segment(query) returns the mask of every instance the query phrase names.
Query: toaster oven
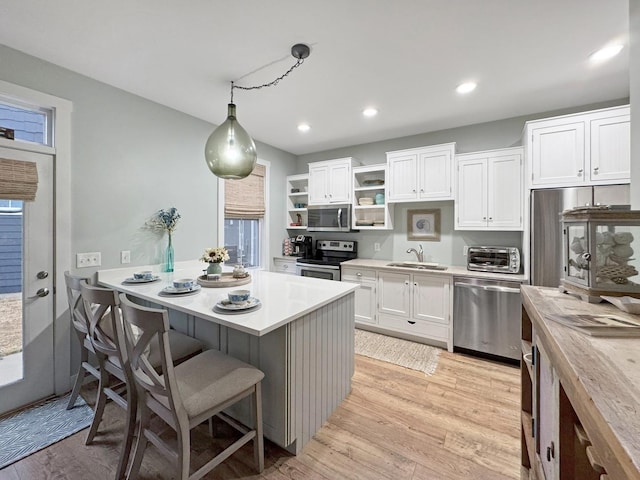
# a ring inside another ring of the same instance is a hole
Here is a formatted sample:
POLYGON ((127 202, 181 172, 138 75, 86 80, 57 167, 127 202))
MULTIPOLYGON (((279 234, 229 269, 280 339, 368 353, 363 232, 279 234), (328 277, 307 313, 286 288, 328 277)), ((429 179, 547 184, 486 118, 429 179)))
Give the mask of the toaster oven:
POLYGON ((520 253, 518 248, 514 247, 500 247, 478 246, 476 247, 469 247, 467 254, 467 270, 476 271, 518 274, 521 268, 520 253))

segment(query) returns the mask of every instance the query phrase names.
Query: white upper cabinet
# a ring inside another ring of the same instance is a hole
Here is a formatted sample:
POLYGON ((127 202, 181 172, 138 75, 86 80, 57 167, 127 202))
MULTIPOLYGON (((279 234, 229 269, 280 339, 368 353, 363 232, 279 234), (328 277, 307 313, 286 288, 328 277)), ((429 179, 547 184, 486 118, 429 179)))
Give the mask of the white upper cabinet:
POLYGON ((309 182, 308 189, 310 205, 318 205, 336 203, 351 203, 352 181, 352 166, 357 163, 352 157, 347 158, 311 163, 309 165, 309 182))
POLYGON ((590 178, 593 183, 605 183, 616 182, 621 180, 630 181, 630 114, 625 114, 617 116, 590 119, 590 134, 591 138, 590 153, 590 178))
POLYGON ((560 186, 577 186, 607 183, 628 183, 630 179, 630 115, 628 106, 624 106, 528 122, 525 129, 526 134, 528 175, 531 188, 542 188, 560 186))
POLYGON ((387 152, 388 176, 388 202, 432 201, 439 200, 453 200, 452 176, 453 162, 455 151, 455 143, 444 144, 397 151, 387 152))
POLYGON ((522 176, 523 152, 522 147, 456 155, 457 184, 455 208, 455 230, 523 230, 523 180, 522 176))

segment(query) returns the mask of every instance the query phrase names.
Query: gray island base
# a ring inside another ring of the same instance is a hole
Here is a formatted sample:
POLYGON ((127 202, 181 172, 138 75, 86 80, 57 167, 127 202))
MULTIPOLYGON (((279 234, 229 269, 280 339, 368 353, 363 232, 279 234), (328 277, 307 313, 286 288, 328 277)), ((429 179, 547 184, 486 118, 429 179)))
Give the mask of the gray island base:
MULTIPOLYGON (((204 288, 195 295, 179 297, 158 296, 159 292, 176 278, 197 277, 203 265, 195 262, 184 262, 172 273, 153 272, 161 277, 160 281, 148 284, 122 284, 123 280, 132 276, 133 272, 150 268, 144 267, 99 271, 98 276, 99 283, 130 295, 148 305, 168 308, 172 327, 203 341, 207 346, 254 365, 265 373, 263 384, 263 423, 265 437, 294 454, 299 453, 306 444, 350 392, 354 366, 354 309, 356 285, 261 271, 252 273, 252 282, 244 287, 263 303, 259 309, 245 314, 220 314, 212 308, 234 288, 204 288)), ((252 425, 249 400, 245 400, 226 412, 247 425, 252 425)))

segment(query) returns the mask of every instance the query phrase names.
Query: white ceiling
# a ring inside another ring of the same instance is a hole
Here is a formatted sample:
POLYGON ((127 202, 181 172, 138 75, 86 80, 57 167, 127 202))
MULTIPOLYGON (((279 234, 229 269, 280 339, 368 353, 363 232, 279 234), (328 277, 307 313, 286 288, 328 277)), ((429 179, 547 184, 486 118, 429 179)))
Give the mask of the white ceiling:
POLYGON ((225 120, 230 81, 244 77, 238 85, 264 84, 285 72, 296 61, 289 53, 293 43, 308 43, 313 51, 305 63, 277 86, 257 91, 235 91, 238 119, 254 138, 295 154, 306 153, 539 112, 628 97, 628 0, 315 0, 228 0, 121 0, 99 1, 75 0, 0 0, 0 43, 173 108, 217 124, 225 120), (589 63, 587 56, 608 43, 624 41, 623 53, 597 68, 589 63), (467 79, 478 81, 478 88, 468 96, 457 95, 454 87, 467 79), (366 119, 361 114, 363 107, 373 105, 381 111, 377 117, 366 119), (305 121, 313 128, 305 134, 296 131, 297 123, 305 121))

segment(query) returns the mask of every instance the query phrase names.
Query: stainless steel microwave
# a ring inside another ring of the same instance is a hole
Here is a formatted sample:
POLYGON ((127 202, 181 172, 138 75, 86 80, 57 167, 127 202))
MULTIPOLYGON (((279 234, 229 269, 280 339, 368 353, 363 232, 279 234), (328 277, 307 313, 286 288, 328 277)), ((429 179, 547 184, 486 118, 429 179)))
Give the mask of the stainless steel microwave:
POLYGON ((307 230, 311 232, 317 231, 322 232, 346 232, 351 231, 351 204, 341 204, 339 205, 309 205, 307 208, 308 212, 308 223, 307 230))

